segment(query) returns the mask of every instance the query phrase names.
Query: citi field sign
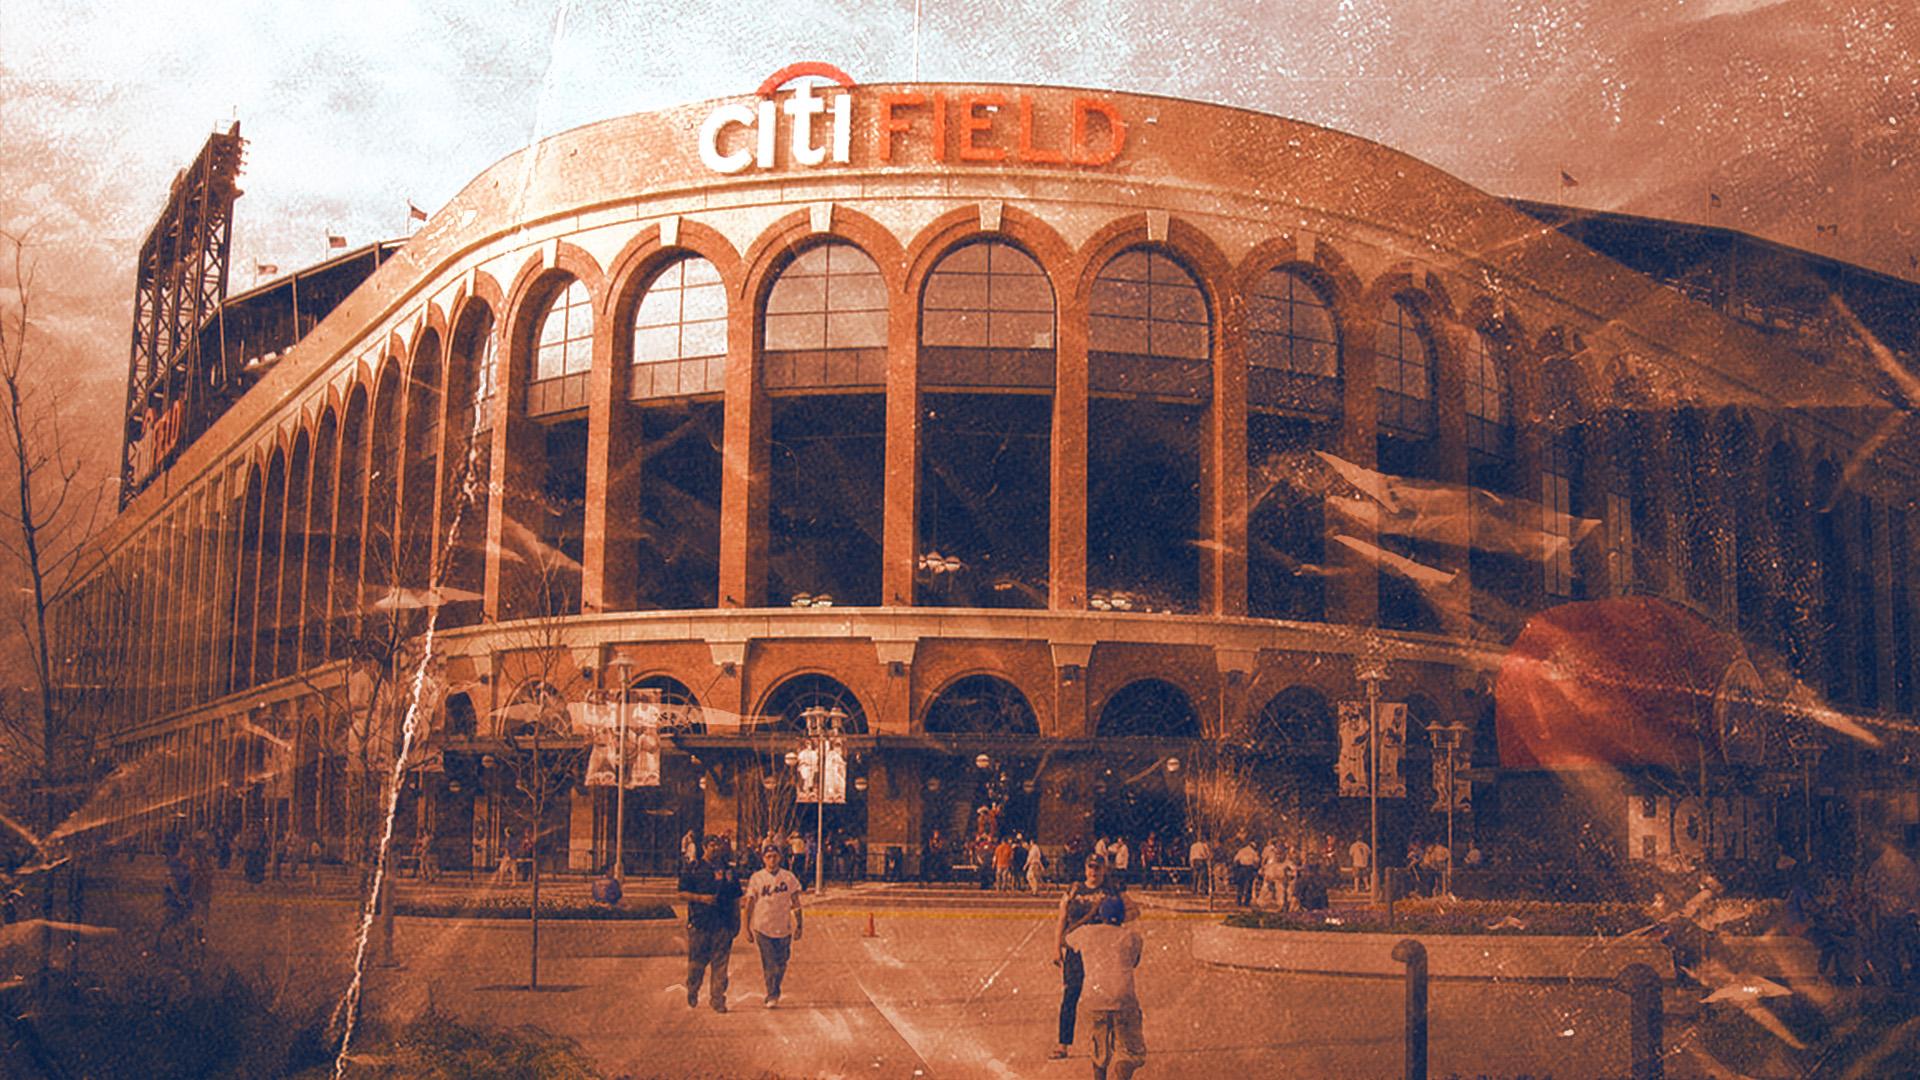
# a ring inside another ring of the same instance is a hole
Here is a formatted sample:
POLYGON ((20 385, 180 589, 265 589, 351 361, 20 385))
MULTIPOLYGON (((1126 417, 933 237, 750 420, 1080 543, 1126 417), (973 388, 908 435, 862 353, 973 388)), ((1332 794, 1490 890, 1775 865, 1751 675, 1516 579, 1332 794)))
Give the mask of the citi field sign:
POLYGON ((732 174, 748 170, 849 164, 856 139, 870 149, 869 160, 888 165, 900 157, 920 160, 1095 167, 1114 162, 1126 144, 1127 125, 1115 107, 1094 97, 1075 96, 1064 109, 1056 99, 1043 107, 1030 95, 977 92, 861 90, 845 72, 830 64, 804 61, 778 70, 757 88, 758 104, 735 102, 717 106, 699 126, 698 145, 701 162, 715 173, 732 174))

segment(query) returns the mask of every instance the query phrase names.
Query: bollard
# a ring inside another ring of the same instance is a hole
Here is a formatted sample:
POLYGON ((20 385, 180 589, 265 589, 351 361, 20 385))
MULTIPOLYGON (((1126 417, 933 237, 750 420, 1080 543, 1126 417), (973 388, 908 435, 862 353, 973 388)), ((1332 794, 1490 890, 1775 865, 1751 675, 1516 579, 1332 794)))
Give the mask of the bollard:
POLYGON ((1426 949, 1419 941, 1409 938, 1398 942, 1391 953, 1393 959, 1406 965, 1404 1077, 1408 1080, 1427 1080, 1428 1006, 1428 970, 1426 949))
POLYGON ((1663 1018, 1662 983, 1657 973, 1646 963, 1634 963, 1625 968, 1615 977, 1613 988, 1629 996, 1630 1045, 1632 1062, 1629 1076, 1634 1080, 1660 1080, 1663 1076, 1662 1027, 1663 1018))
POLYGON ((864 936, 868 938, 873 938, 877 937, 877 933, 875 923, 875 918, 873 913, 869 912, 864 936))

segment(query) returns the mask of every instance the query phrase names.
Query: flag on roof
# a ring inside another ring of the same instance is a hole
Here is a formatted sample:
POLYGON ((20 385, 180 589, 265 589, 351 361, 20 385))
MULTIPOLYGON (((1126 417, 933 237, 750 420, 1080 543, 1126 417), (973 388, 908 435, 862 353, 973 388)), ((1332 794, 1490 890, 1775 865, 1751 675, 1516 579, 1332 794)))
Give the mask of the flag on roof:
POLYGON ((428 220, 428 213, 410 202, 409 200, 408 205, 409 219, 424 222, 428 220))
POLYGON ((327 245, 330 250, 335 249, 344 249, 347 245, 347 239, 343 236, 329 233, 327 236, 327 245))
POLYGON ((256 262, 256 275, 271 275, 279 273, 279 267, 275 264, 269 264, 256 262))
POLYGON ((1562 188, 1570 188, 1579 186, 1579 181, 1563 168, 1560 172, 1560 179, 1562 188))

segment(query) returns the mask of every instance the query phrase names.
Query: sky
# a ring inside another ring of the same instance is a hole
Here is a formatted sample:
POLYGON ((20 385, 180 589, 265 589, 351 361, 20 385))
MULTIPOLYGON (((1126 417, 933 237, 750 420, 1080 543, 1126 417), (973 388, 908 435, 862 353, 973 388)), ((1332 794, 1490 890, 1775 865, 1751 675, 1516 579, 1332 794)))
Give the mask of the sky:
POLYGON ((119 452, 113 416, 124 392, 134 256, 169 187, 215 124, 238 119, 249 142, 234 235, 234 291, 253 285, 258 262, 289 270, 322 259, 328 232, 357 244, 406 235, 408 202, 433 212, 488 165, 543 134, 630 112, 750 91, 768 72, 797 59, 829 60, 862 81, 896 81, 925 80, 1072 84, 1217 101, 1324 124, 1404 150, 1490 192, 1726 225, 1905 275, 1920 239, 1910 160, 1920 153, 1920 38, 1911 4, 1797 0, 1225 0, 1185 9, 1143 0, 1007 3, 942 0, 791 0, 775 5, 691 1, 275 4, 6 0, 0 21, 0 227, 27 234, 39 259, 42 324, 80 403, 107 458, 119 452))

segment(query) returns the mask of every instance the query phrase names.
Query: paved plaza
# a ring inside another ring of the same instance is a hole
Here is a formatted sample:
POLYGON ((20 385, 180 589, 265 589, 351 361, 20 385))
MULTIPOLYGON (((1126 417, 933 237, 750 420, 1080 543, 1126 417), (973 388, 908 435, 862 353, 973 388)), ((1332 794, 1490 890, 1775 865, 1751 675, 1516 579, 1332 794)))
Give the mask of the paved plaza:
MULTIPOLYGON (((406 1020, 430 1006, 454 1016, 505 1025, 531 1024, 572 1039, 612 1076, 1079 1077, 1089 1072, 1084 1038, 1067 1061, 1050 1060, 1059 1000, 1059 972, 1051 963, 1052 913, 1046 902, 946 892, 918 896, 872 886, 833 888, 810 909, 805 937, 796 946, 780 1009, 764 1009, 757 955, 741 937, 732 956, 729 1014, 685 1005, 683 955, 561 957, 543 954, 540 992, 527 991, 527 934, 472 931, 451 922, 421 935, 407 919, 392 967, 369 965, 368 1007, 375 1015, 406 1020)), ((1189 937, 1213 916, 1149 897, 1140 927, 1147 946, 1139 976, 1149 1054, 1147 1075, 1171 1077, 1387 1077, 1399 1075, 1403 989, 1399 981, 1231 970, 1192 961, 1189 937)), ((1597 985, 1438 982, 1432 986, 1431 1075, 1595 1077, 1624 1074, 1627 1057, 1625 999, 1597 985)), ((222 882, 211 925, 214 950, 285 995, 319 1001, 336 993, 346 977, 355 913, 348 898, 222 882)))

